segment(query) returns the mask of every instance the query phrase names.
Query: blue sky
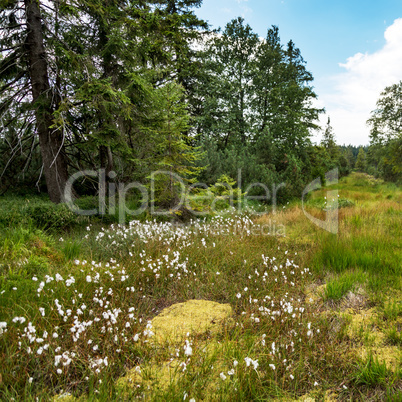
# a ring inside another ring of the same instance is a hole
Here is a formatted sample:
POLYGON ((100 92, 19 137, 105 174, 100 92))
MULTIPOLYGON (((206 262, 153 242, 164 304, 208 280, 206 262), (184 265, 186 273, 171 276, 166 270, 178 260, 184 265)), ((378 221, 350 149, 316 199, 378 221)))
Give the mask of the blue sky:
MULTIPOLYGON (((201 8, 196 10, 196 14, 210 23, 212 28, 225 27, 226 23, 238 16, 242 16, 258 35, 265 37, 268 28, 272 25, 278 25, 282 43, 293 40, 307 63, 307 69, 312 72, 314 79, 313 85, 319 98, 317 105, 326 108, 327 115, 320 117, 323 125, 329 114, 335 133, 337 142, 356 145, 369 143, 369 129, 365 123, 375 106, 376 101, 384 87, 402 80, 402 0, 367 0, 363 2, 354 0, 320 0, 204 0, 201 8)), ((318 132, 313 138, 316 142, 320 140, 321 136, 318 132)))

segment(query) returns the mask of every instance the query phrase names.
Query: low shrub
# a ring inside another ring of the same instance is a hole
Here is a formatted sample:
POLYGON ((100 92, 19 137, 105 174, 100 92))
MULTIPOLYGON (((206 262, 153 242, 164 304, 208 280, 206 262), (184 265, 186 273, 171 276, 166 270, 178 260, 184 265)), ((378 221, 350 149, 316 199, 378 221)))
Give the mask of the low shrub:
POLYGON ((27 218, 31 220, 36 227, 45 230, 50 230, 56 232, 62 231, 70 228, 74 226, 88 221, 88 217, 78 215, 72 211, 64 204, 53 204, 49 202, 30 206, 27 208, 26 213, 27 218))

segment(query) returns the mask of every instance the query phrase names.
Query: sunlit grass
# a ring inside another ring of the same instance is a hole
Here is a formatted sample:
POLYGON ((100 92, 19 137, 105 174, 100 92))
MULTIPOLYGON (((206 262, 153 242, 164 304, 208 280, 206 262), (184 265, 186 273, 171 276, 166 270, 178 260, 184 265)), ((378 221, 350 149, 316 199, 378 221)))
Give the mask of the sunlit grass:
POLYGON ((381 310, 382 314, 382 318, 385 320, 395 320, 399 317, 402 317, 402 300, 392 300, 384 303, 383 307, 381 310))
POLYGON ((364 385, 370 387, 374 387, 393 383, 401 378, 402 373, 399 369, 395 372, 388 369, 385 363, 381 363, 370 354, 365 361, 362 361, 357 367, 354 379, 357 385, 364 385))
POLYGON ((397 326, 391 328, 386 331, 387 341, 392 345, 402 347, 402 334, 401 330, 399 330, 397 326))
MULTIPOLYGON (((365 287, 378 312, 379 327, 389 326, 383 338, 387 345, 400 345, 399 321, 402 307, 398 300, 401 291, 400 250, 398 240, 400 236, 401 194, 399 189, 357 175, 343 179, 339 184, 340 198, 352 201, 339 210, 339 234, 331 235, 313 225, 305 216, 299 202, 279 208, 277 213, 256 218, 229 215, 182 225, 158 222, 134 222, 125 228, 100 222, 78 226, 74 230, 54 232, 23 224, 4 226, 1 234, 0 323, 0 357, 1 363, 0 400, 47 400, 57 394, 68 393, 90 400, 184 400, 253 400, 292 399, 308 394, 319 399, 330 389, 345 400, 367 400, 374 386, 382 399, 396 395, 402 384, 398 373, 370 358, 357 364, 356 348, 368 332, 351 341, 346 322, 336 313, 337 304, 306 303, 305 288, 315 282, 325 283, 324 301, 338 301, 358 288, 365 287), (147 331, 148 322, 167 306, 193 299, 201 299, 230 304, 235 314, 218 333, 189 334, 187 341, 191 343, 192 355, 185 355, 184 341, 173 348, 167 345, 152 347, 147 331), (118 380, 137 367, 144 372, 144 380, 136 387, 120 387, 118 380), (161 385, 160 370, 171 358, 178 365, 165 387, 161 385), (320 315, 320 309, 335 309, 331 314, 320 315)), ((325 190, 314 192, 305 207, 315 216, 325 219, 325 190)))
POLYGON ((356 287, 365 282, 367 278, 362 271, 348 271, 328 281, 325 288, 324 293, 324 300, 332 300, 336 301, 339 300, 349 292, 355 290, 356 287))
MULTIPOLYGON (((195 224, 190 233, 187 228, 174 228, 164 223, 134 224, 131 228, 90 229, 82 239, 83 247, 80 258, 67 263, 52 264, 45 275, 38 273, 11 288, 6 286, 2 295, 1 321, 8 323, 1 338, 5 368, 2 374, 4 384, 11 384, 20 393, 61 392, 67 390, 77 394, 97 391, 103 395, 116 395, 114 380, 125 374, 127 368, 142 366, 146 370, 150 361, 157 365, 170 358, 151 348, 144 333, 147 322, 165 306, 190 299, 207 299, 231 304, 235 312, 234 321, 221 336, 193 339, 194 361, 198 361, 207 341, 220 346, 219 362, 205 362, 205 375, 199 377, 199 365, 183 359, 188 369, 180 374, 178 382, 167 389, 156 388, 151 392, 152 398, 175 398, 185 392, 197 398, 205 398, 206 384, 213 384, 213 395, 230 395, 234 398, 268 398, 272 396, 300 395, 314 388, 314 383, 323 384, 331 377, 336 381, 337 373, 325 365, 306 371, 305 364, 313 366, 316 358, 325 361, 327 355, 336 360, 334 345, 316 351, 316 343, 325 338, 328 328, 316 319, 304 304, 302 289, 311 277, 309 269, 297 264, 299 258, 296 249, 283 247, 273 236, 257 236, 258 230, 252 233, 253 223, 245 217, 216 220, 207 224, 195 224), (258 363, 255 368, 246 364, 249 358, 258 363), (235 374, 231 374, 234 360, 239 362, 235 374), (219 372, 211 371, 210 366, 219 364, 219 372), (140 334, 137 341, 132 340, 135 334, 140 334), (218 228, 220 233, 210 232, 218 228), (108 388, 102 386, 106 381, 108 388)), ((144 388, 128 390, 131 399, 143 394, 144 388)), ((65 240, 57 246, 66 253, 65 240)))

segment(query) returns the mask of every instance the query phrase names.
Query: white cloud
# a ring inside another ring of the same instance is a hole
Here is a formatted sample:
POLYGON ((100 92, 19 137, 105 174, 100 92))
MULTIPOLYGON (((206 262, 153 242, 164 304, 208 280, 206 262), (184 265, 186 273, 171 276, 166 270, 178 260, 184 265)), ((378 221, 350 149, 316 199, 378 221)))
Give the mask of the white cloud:
POLYGON ((226 14, 232 14, 233 12, 234 11, 230 8, 222 8, 221 11, 226 14))
POLYGON ((253 9, 249 8, 251 7, 246 6, 242 6, 241 9, 241 13, 242 11, 241 16, 244 18, 246 18, 248 15, 253 13, 253 9))
MULTIPOLYGON (((366 125, 366 121, 370 116, 371 111, 376 108, 376 102, 385 87, 398 82, 402 79, 402 17, 395 20, 393 24, 387 28, 384 35, 386 42, 383 48, 371 54, 358 53, 347 59, 346 63, 338 63, 345 71, 331 78, 332 90, 320 95, 320 105, 325 106, 327 113, 331 118, 331 122, 336 136, 337 142, 356 145, 369 143, 369 129, 366 125)), ((321 121, 326 122, 326 115, 321 121)))
POLYGON ((249 0, 235 0, 235 4, 236 2, 238 6, 234 5, 234 8, 230 8, 226 7, 221 9, 221 13, 222 12, 226 14, 232 14, 234 19, 237 15, 239 15, 244 18, 246 18, 250 13, 251 15, 253 11, 247 4, 249 0))

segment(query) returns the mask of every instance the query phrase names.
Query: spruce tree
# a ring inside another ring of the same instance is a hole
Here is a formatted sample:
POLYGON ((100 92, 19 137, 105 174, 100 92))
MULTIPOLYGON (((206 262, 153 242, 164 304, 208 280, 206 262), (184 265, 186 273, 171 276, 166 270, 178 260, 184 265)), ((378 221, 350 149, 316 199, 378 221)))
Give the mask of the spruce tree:
POLYGON ((364 147, 360 147, 355 166, 358 171, 360 172, 364 172, 366 169, 366 153, 363 148, 364 147))
MULTIPOLYGON (((54 50, 47 46, 48 38, 55 33, 52 25, 45 27, 44 8, 43 2, 32 0, 25 0, 24 2, 12 1, 7 1, 0 13, 0 19, 3 30, 0 40, 1 50, 5 56, 0 63, 0 79, 5 83, 0 89, 1 104, 0 111, 5 112, 9 108, 16 110, 20 109, 21 102, 26 105, 25 110, 26 116, 31 116, 32 122, 35 126, 41 152, 42 168, 46 180, 47 190, 50 198, 53 202, 58 203, 64 201, 64 187, 68 178, 67 163, 64 146, 66 140, 65 133, 62 129, 53 127, 53 112, 58 106, 59 101, 57 69, 53 72, 49 61, 55 58, 54 50)), ((8 115, 12 119, 5 123, 9 125, 17 124, 21 117, 16 112, 8 115)))
POLYGON ((151 174, 150 178, 154 180, 153 185, 155 189, 155 201, 160 204, 169 207, 174 206, 184 194, 187 185, 197 173, 201 169, 194 166, 194 162, 200 157, 200 152, 190 144, 185 134, 188 130, 189 116, 184 99, 184 89, 179 83, 171 82, 159 88, 156 94, 158 107, 153 110, 152 118, 153 122, 152 127, 144 127, 144 131, 147 135, 147 139, 153 146, 153 152, 149 154, 148 161, 151 171, 159 171, 162 173, 155 175, 151 174))
POLYGON ((330 121, 330 117, 328 117, 327 125, 326 125, 321 143, 321 144, 327 151, 333 164, 337 164, 338 161, 340 157, 340 152, 335 140, 335 136, 330 121))

